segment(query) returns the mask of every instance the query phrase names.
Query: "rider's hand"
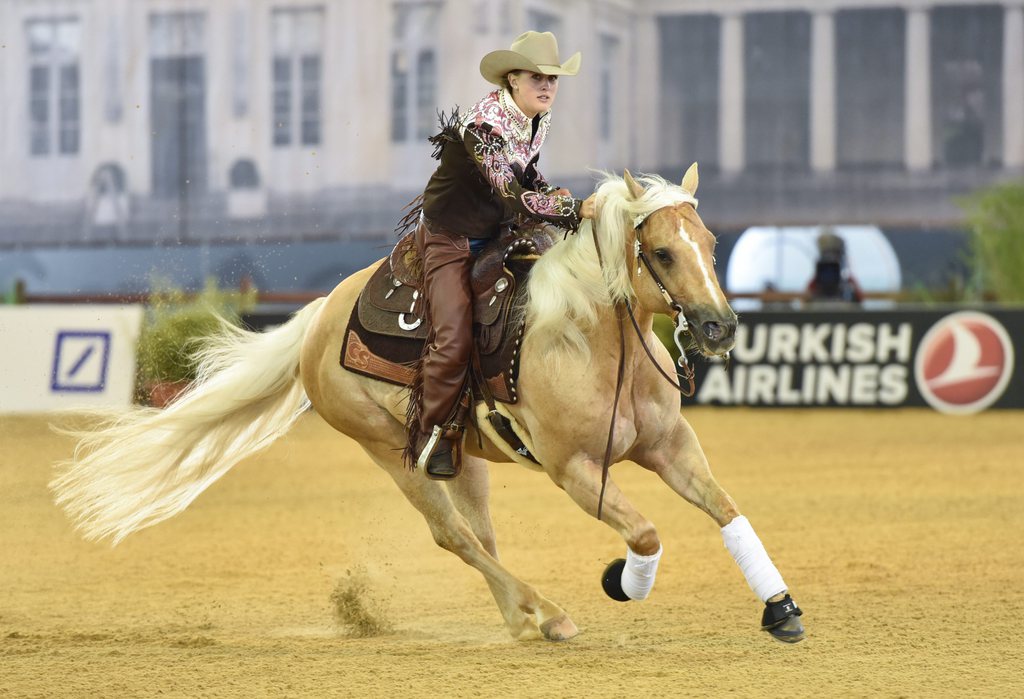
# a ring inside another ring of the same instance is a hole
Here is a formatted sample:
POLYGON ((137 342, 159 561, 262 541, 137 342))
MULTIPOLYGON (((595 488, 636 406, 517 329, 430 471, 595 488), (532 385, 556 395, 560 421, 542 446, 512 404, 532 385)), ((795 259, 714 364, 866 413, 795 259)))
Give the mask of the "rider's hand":
POLYGON ((581 219, 593 219, 596 212, 596 194, 591 194, 588 198, 583 201, 581 207, 579 215, 581 219))
POLYGON ((551 194, 557 196, 572 196, 571 191, 564 187, 558 189, 551 194))

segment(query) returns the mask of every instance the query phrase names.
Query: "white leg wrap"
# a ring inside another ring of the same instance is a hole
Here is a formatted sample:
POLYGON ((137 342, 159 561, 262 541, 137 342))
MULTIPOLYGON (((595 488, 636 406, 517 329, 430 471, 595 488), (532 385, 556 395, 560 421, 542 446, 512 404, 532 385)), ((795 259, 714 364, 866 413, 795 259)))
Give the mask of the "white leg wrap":
POLYGON ((725 545, 737 563, 754 593, 764 602, 775 595, 785 592, 787 588, 779 572, 770 559, 763 545, 745 516, 738 516, 721 529, 725 545))
POLYGON ((654 555, 642 556, 637 554, 627 547, 627 554, 626 563, 621 576, 621 588, 631 600, 642 600, 647 598, 653 586, 658 565, 663 550, 660 545, 658 550, 654 555))

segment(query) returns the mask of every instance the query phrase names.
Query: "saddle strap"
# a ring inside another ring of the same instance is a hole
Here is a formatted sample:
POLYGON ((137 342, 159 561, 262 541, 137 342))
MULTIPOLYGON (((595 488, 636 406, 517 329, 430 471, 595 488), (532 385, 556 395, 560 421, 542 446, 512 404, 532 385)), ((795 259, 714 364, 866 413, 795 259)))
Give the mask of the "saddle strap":
POLYGON ((484 378, 480 364, 479 351, 475 346, 471 355, 471 367, 474 381, 480 388, 481 394, 488 408, 487 420, 501 438, 516 452, 536 464, 540 464, 511 427, 509 422, 496 408, 496 403, 492 391, 484 378))

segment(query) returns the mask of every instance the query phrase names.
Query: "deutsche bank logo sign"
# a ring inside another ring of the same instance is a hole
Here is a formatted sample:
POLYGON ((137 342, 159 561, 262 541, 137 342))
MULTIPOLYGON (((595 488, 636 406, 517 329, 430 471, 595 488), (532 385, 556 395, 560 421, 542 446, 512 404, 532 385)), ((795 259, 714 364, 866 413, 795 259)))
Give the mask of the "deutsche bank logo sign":
POLYGON ((57 334, 51 378, 51 391, 56 392, 101 392, 106 388, 111 341, 111 333, 106 331, 59 331, 57 334))

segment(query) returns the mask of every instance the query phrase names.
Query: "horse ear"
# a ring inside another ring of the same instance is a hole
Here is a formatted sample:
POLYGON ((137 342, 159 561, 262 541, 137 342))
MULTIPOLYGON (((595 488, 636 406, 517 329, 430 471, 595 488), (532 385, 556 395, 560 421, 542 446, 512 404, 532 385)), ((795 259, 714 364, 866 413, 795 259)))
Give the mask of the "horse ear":
POLYGON ((698 185, 698 165, 695 161, 688 169, 682 179, 681 187, 691 195, 695 195, 698 185))
POLYGON ((638 199, 642 197, 645 191, 643 187, 634 180, 628 169, 624 170, 624 180, 633 199, 638 199))

